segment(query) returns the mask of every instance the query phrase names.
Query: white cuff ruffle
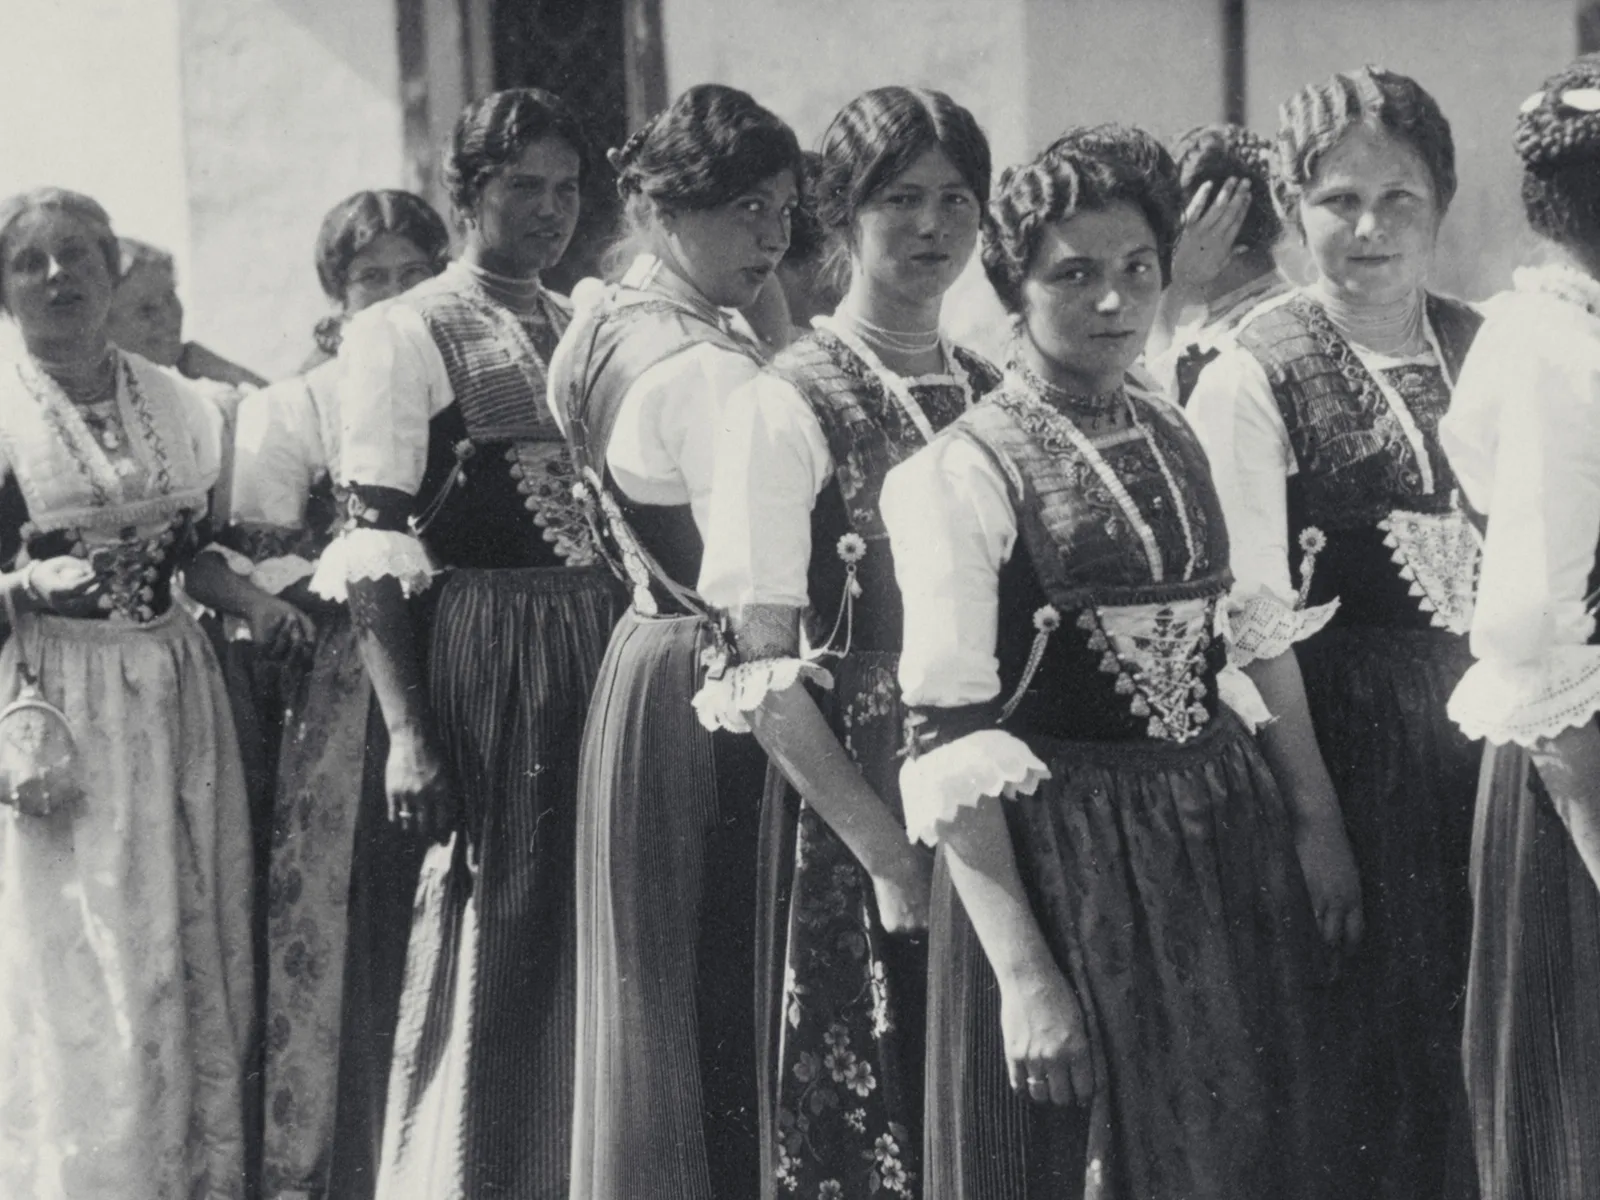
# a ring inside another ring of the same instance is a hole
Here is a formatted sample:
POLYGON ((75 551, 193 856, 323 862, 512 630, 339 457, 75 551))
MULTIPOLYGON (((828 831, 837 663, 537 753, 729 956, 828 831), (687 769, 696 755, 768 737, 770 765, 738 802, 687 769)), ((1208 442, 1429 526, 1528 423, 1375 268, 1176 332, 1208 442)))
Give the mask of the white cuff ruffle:
POLYGON ((1514 742, 1525 747, 1587 722, 1600 710, 1600 646, 1569 645, 1550 648, 1540 662, 1521 666, 1509 666, 1486 660, 1477 662, 1466 673, 1448 701, 1448 714, 1470 739, 1485 738, 1496 744, 1514 742))
POLYGON ((900 772, 902 802, 909 838, 932 845, 963 808, 976 807, 984 797, 1032 795, 1042 781, 1051 777, 1048 767, 1018 737, 999 729, 984 729, 966 735, 903 763, 900 772))
POLYGON ((428 590, 436 570, 423 544, 413 535, 392 531, 357 528, 342 532, 322 554, 312 579, 311 590, 322 597, 339 602, 346 601, 348 581, 391 577, 398 580, 405 595, 409 597, 428 590))
POLYGON ((253 582, 264 591, 277 595, 300 581, 314 576, 317 565, 301 556, 292 554, 267 558, 255 564, 251 573, 253 582))
POLYGON ((746 714, 759 707, 768 695, 784 691, 803 679, 810 680, 829 690, 833 685, 832 675, 818 664, 794 657, 781 657, 743 663, 728 669, 720 678, 708 679, 694 697, 692 702, 700 723, 708 730, 726 729, 738 733, 752 732, 746 714))
POLYGON ((1252 734, 1269 724, 1275 719, 1254 682, 1234 663, 1230 662, 1219 671, 1215 680, 1219 700, 1235 714, 1252 734))
POLYGON ((1328 624, 1340 605, 1337 598, 1325 604, 1304 609, 1291 606, 1263 587, 1251 595, 1231 598, 1227 603, 1224 633, 1228 646, 1229 662, 1242 668, 1257 660, 1270 660, 1288 651, 1294 644, 1318 633, 1328 624))

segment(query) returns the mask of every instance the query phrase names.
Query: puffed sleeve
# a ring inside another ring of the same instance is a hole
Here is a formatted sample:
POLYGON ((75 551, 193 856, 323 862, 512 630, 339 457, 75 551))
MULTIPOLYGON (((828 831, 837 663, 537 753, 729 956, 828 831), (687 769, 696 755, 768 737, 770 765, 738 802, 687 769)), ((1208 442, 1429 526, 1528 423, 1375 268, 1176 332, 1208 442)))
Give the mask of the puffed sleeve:
POLYGON ((1241 667, 1256 659, 1273 659, 1327 625, 1338 602, 1303 609, 1290 579, 1290 551, 1287 506, 1287 479, 1296 469, 1285 426, 1262 366, 1248 351, 1234 345, 1202 369, 1185 413, 1206 451, 1228 530, 1235 583, 1224 627, 1232 662, 1241 667))
POLYGON ((771 693, 784 690, 806 677, 828 685, 827 672, 799 656, 799 615, 808 605, 808 574, 811 552, 811 514, 817 497, 834 470, 826 439, 813 412, 790 383, 763 371, 733 393, 723 404, 713 453, 712 484, 698 592, 709 604, 730 614, 738 662, 713 669, 693 703, 703 726, 748 732, 748 716, 771 693))
MULTIPOLYGON (((1008 483, 993 460, 969 438, 946 434, 889 472, 881 501, 904 606, 904 635, 898 673, 904 702, 914 710, 913 721, 925 724, 941 710, 964 709, 997 699, 1001 687, 996 654, 1000 567, 1010 556, 1018 532, 1008 483)), ((986 796, 1029 794, 1050 773, 1020 738, 993 727, 975 729, 909 758, 902 767, 900 779, 908 835, 932 844, 963 807, 973 807, 986 796)))
MULTIPOLYGON (((308 377, 295 377, 247 396, 239 409, 234 452, 232 523, 246 529, 286 533, 303 529, 307 498, 314 480, 327 468, 316 406, 308 377)), ((266 591, 277 593, 314 574, 315 564, 299 554, 270 554, 252 563, 251 578, 266 591)), ((316 369, 325 373, 337 359, 316 369)))
POLYGON ((422 543, 410 532, 407 521, 426 468, 430 420, 453 400, 444 362, 420 314, 405 303, 389 303, 365 311, 347 325, 340 350, 342 369, 338 386, 339 450, 336 478, 351 492, 349 525, 322 555, 312 587, 330 599, 343 600, 350 579, 397 578, 408 595, 428 588, 434 569, 422 543))
POLYGON ((1473 407, 1486 392, 1495 397, 1496 432, 1478 443, 1493 446, 1492 486, 1488 495, 1489 521, 1471 637, 1474 663, 1451 698, 1449 713, 1469 736, 1527 745, 1588 721, 1600 708, 1600 646, 1587 645, 1595 623, 1586 595, 1600 535, 1600 347, 1600 324, 1585 316, 1586 329, 1539 329, 1527 320, 1496 321, 1479 332, 1455 393, 1473 407))
POLYGON ((216 484, 222 471, 228 445, 232 403, 237 403, 231 389, 224 387, 219 392, 218 385, 197 385, 172 372, 161 372, 176 398, 189 441, 198 475, 197 484, 201 489, 209 489, 216 484))

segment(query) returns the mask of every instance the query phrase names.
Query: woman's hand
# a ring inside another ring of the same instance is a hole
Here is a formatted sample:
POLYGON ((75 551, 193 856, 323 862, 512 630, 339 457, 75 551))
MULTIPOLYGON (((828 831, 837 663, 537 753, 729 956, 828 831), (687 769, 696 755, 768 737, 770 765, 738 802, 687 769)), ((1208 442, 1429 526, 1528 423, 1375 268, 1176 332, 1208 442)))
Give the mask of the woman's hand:
POLYGON ((1020 977, 1001 980, 1001 1023, 1011 1087, 1037 1103, 1049 1102, 1059 1106, 1090 1103, 1095 1090, 1095 1070, 1084 1017, 1075 993, 1054 961, 1042 964, 1020 977))
POLYGON ((428 738, 419 730, 401 730, 391 734, 385 777, 389 820, 430 840, 443 843, 455 826, 459 810, 456 795, 444 765, 428 738))
POLYGON ((1228 179, 1219 189, 1209 181, 1200 186, 1184 213, 1183 228, 1173 252, 1171 271, 1172 287, 1189 301, 1197 302, 1203 298, 1206 289, 1227 263, 1249 208, 1251 188, 1248 179, 1228 179))
POLYGON ((269 593, 263 592, 252 600, 245 615, 249 623, 252 640, 269 660, 282 661, 295 654, 305 652, 314 641, 316 634, 315 624, 309 616, 290 603, 269 593))
POLYGON ((100 612, 98 604, 102 589, 93 569, 85 559, 64 555, 34 562, 23 568, 19 580, 22 585, 12 594, 20 609, 78 618, 94 616, 100 612))
POLYGON ((924 931, 928 928, 931 886, 932 855, 919 846, 907 842, 906 851, 888 871, 873 874, 872 878, 880 919, 886 931, 892 934, 912 934, 924 931))
POLYGON ((1363 935, 1364 923, 1359 875, 1344 826, 1336 811, 1299 820, 1295 835, 1296 849, 1321 935, 1329 947, 1347 954, 1353 952, 1363 935))

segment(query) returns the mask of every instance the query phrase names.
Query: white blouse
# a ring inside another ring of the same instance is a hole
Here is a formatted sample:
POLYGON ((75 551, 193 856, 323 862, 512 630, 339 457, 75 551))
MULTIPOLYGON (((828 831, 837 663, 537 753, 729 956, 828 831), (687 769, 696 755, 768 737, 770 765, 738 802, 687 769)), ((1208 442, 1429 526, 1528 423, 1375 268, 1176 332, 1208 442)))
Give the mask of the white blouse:
POLYGON ((1568 268, 1550 267, 1517 272, 1515 291, 1497 298, 1466 359, 1450 413, 1441 426, 1441 437, 1469 500, 1490 517, 1470 642, 1476 661, 1450 701, 1450 714, 1469 736, 1527 745, 1588 721, 1600 707, 1600 647, 1586 644, 1596 625, 1588 583, 1600 534, 1600 285, 1568 268))
MULTIPOLYGON (((715 441, 729 396, 757 378, 761 368, 756 359, 710 342, 700 342, 650 367, 635 380, 620 404, 607 449, 606 464, 618 488, 636 503, 665 506, 689 505, 703 541, 709 533, 715 441)), ((640 255, 624 275, 620 286, 644 289, 660 266, 652 256, 640 255)), ((573 305, 580 311, 597 303, 606 286, 598 280, 583 280, 572 292, 573 305)), ((571 338, 563 338, 551 361, 550 378, 570 377, 564 360, 575 351, 571 338)), ((567 430, 565 404, 552 387, 548 402, 560 428, 567 430)))

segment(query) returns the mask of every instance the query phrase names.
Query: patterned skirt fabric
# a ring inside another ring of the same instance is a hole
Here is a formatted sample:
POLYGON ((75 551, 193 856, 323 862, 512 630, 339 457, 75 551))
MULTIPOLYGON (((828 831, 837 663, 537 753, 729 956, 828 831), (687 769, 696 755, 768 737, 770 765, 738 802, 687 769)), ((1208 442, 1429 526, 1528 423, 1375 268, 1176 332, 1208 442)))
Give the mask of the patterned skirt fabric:
MULTIPOLYGON (((0 814, 0 1196, 43 1200, 241 1200, 246 1195, 243 1086, 254 1021, 251 932, 251 850, 245 790, 223 682, 206 635, 177 607, 143 628, 51 617, 33 618, 24 634, 46 698, 65 712, 78 740, 87 796, 78 808, 45 818, 0 814)), ((0 705, 14 700, 18 688, 15 644, 0 654, 0 705)))
POLYGON ((395 1200, 568 1200, 575 1013, 574 846, 578 755, 589 699, 616 612, 612 580, 605 569, 456 570, 443 582, 431 631, 430 686, 435 722, 462 801, 462 827, 448 843, 428 850, 416 895, 384 1130, 379 1196, 395 1200))
POLYGON ((1521 748, 1506 745, 1486 752, 1472 849, 1472 878, 1476 912, 1465 1018, 1466 1076, 1483 1200, 1563 1200, 1600 1194, 1600 974, 1600 892, 1521 748))
POLYGON ((691 708, 706 628, 697 618, 647 618, 630 610, 618 624, 600 671, 581 758, 578 800, 578 1008, 572 1196, 611 1200, 750 1200, 759 1193, 753 1010, 756 831, 766 760, 754 738, 705 733, 691 708))
POLYGON ((1085 1012, 1101 1084, 1089 1108, 1031 1104, 1008 1086, 998 986, 950 880, 943 853, 935 876, 929 986, 927 1200, 1285 1200, 1329 1196, 1314 1169, 1322 1064, 1314 1047, 1316 934, 1284 803, 1250 737, 1230 716, 1185 746, 1044 742, 1036 746, 1053 774, 1034 796, 1004 802, 1017 861, 1036 919, 1085 1012))
POLYGON ((1422 1196, 1464 1196, 1475 1191, 1460 1058, 1462 1019, 1472 915, 1467 873, 1481 746, 1464 738, 1446 715, 1447 700, 1471 659, 1464 639, 1443 632, 1335 628, 1298 647, 1312 720, 1343 811, 1361 877, 1367 935, 1356 954, 1343 963, 1332 991, 1328 1038, 1339 1050, 1340 1070, 1326 1099, 1334 1177, 1341 1195, 1399 1200, 1422 1196))
MULTIPOLYGON (((760 1073, 765 1197, 914 1197, 920 1195, 924 1020, 927 984, 925 939, 889 936, 878 919, 872 883, 848 849, 773 769, 769 774, 761 833, 757 1013, 762 1024, 760 1073)), ((834 730, 877 793, 899 812, 898 755, 904 718, 896 680, 897 654, 857 651, 834 667, 835 687, 823 703, 834 730)))

